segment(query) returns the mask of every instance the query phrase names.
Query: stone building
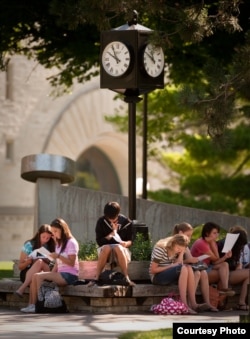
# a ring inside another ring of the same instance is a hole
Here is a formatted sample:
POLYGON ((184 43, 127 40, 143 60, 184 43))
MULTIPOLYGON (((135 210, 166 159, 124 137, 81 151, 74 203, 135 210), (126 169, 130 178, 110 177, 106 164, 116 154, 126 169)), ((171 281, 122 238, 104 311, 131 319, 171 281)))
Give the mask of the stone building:
MULTIPOLYGON (((20 175, 21 161, 26 155, 45 153, 65 156, 75 161, 82 159, 86 161, 95 173, 101 191, 111 192, 124 195, 128 195, 128 135, 117 132, 112 125, 105 121, 105 116, 114 114, 118 109, 126 113, 127 107, 123 100, 114 100, 115 93, 107 89, 100 89, 99 79, 98 77, 85 84, 76 84, 71 93, 56 97, 51 94, 53 90, 47 79, 56 70, 46 70, 34 61, 29 60, 21 56, 13 56, 10 61, 6 72, 0 72, 0 225, 1 229, 0 238, 0 260, 11 260, 19 255, 21 244, 33 235, 34 219, 34 205, 35 185, 22 179, 20 175)), ((141 178, 141 141, 137 137, 137 177, 141 178)), ((159 183, 159 171, 156 171, 157 175, 153 175, 152 168, 149 164, 151 175, 149 182, 151 188, 156 188, 159 183)))
MULTIPOLYGON (((56 97, 52 95, 52 89, 47 79, 56 70, 46 70, 38 64, 21 56, 14 56, 10 61, 7 72, 0 72, 0 230, 0 261, 18 259, 22 245, 25 240, 31 238, 37 226, 35 212, 36 184, 22 179, 21 174, 21 164, 24 157, 31 155, 44 154, 57 155, 69 158, 77 163, 86 162, 95 174, 101 192, 98 197, 94 192, 73 188, 66 193, 64 185, 60 191, 62 196, 58 197, 57 216, 66 217, 78 238, 84 234, 94 236, 94 223, 101 212, 105 199, 119 198, 122 203, 123 211, 127 213, 128 177, 128 135, 117 132, 114 127, 105 120, 105 116, 114 114, 118 109, 127 115, 127 105, 122 99, 114 100, 115 93, 107 89, 100 89, 99 78, 95 78, 84 84, 76 84, 71 93, 56 97)), ((240 224, 249 230, 250 225, 249 218, 230 216, 225 214, 159 203, 155 203, 139 198, 138 205, 138 219, 146 222, 156 239, 166 235, 169 227, 178 222, 187 220, 195 226, 211 218, 227 228, 235 224, 240 224)), ((148 161, 148 182, 150 189, 155 190, 162 187, 166 172, 155 163, 148 161)), ((136 175, 139 180, 142 176, 142 144, 141 139, 137 137, 136 154, 136 175)), ((42 222, 48 222, 52 220, 46 220, 42 222)))

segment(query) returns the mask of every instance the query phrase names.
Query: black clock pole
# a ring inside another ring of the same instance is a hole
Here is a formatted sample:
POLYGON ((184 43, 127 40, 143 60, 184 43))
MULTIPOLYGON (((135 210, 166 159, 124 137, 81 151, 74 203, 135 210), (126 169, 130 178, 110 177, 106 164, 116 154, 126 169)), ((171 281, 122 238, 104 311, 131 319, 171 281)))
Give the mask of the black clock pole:
MULTIPOLYGON (((105 31, 101 33, 101 65, 100 78, 101 88, 108 88, 120 94, 124 95, 124 101, 128 103, 129 124, 128 129, 128 182, 129 218, 136 222, 136 124, 136 104, 141 100, 140 95, 151 92, 156 89, 164 87, 164 55, 161 47, 153 45, 150 38, 153 34, 152 30, 142 25, 138 24, 138 13, 134 10, 130 21, 126 24, 109 31, 105 31)), ((144 171, 144 185, 146 185, 146 175, 144 171)), ((144 199, 146 193, 144 188, 144 199)), ((144 157, 146 160, 146 153, 144 157)))
POLYGON ((129 120, 128 125, 128 138, 129 142, 128 149, 128 174, 129 183, 128 187, 129 205, 129 217, 132 221, 136 219, 136 103, 143 99, 137 96, 125 96, 124 101, 128 103, 128 116, 129 120))

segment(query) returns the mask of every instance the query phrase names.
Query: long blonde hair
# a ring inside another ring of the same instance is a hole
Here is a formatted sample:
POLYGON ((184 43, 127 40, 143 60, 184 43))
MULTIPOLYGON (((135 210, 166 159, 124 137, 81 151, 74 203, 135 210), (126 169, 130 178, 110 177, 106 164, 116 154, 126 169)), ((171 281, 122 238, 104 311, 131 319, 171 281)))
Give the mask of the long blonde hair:
POLYGON ((182 234, 175 234, 175 235, 165 238, 159 240, 156 244, 157 247, 163 247, 161 248, 172 250, 175 245, 177 245, 183 247, 187 247, 189 243, 190 240, 189 239, 186 235, 182 234))

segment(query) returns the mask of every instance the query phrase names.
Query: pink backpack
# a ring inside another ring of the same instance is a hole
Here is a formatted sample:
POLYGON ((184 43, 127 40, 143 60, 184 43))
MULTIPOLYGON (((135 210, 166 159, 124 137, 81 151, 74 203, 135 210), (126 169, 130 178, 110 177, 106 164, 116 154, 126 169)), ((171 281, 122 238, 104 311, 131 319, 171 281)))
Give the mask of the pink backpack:
POLYGON ((179 300, 176 300, 171 297, 167 297, 163 299, 160 304, 156 304, 151 306, 151 311, 156 314, 167 315, 178 315, 187 314, 188 312, 188 308, 184 303, 179 300))

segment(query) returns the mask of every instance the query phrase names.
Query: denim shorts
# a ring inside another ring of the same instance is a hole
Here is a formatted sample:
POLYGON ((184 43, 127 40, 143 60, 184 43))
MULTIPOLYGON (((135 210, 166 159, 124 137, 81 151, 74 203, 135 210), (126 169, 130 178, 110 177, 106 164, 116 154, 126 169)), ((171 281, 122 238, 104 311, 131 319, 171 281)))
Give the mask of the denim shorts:
POLYGON ((156 274, 155 275, 152 281, 153 284, 158 285, 167 285, 172 284, 178 282, 179 277, 182 266, 182 264, 179 265, 174 267, 172 267, 164 271, 160 272, 156 274))
POLYGON ((78 276, 74 275, 70 273, 62 272, 60 272, 61 275, 67 283, 68 285, 72 285, 77 279, 78 281, 78 276))
POLYGON ((212 268, 213 270, 213 265, 209 264, 211 265, 208 265, 208 268, 206 270, 207 273, 211 272, 212 268))

